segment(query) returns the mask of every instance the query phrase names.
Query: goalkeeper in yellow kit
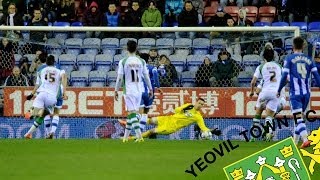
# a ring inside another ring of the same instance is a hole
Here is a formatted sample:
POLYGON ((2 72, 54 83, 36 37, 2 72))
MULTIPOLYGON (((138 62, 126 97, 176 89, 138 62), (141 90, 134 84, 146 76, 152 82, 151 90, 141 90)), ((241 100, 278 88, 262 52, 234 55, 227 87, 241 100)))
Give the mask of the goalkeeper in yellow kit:
POLYGON ((153 129, 147 131, 142 134, 142 138, 148 137, 154 134, 162 134, 167 135, 175 132, 182 128, 183 128, 193 123, 195 123, 198 125, 202 132, 210 131, 213 134, 220 135, 221 131, 216 129, 212 130, 206 127, 204 120, 200 112, 201 108, 203 107, 205 103, 204 99, 200 98, 199 98, 195 104, 193 105, 189 103, 183 105, 175 109, 175 114, 168 116, 161 116, 155 117, 148 119, 147 124, 156 125, 157 127, 153 129))

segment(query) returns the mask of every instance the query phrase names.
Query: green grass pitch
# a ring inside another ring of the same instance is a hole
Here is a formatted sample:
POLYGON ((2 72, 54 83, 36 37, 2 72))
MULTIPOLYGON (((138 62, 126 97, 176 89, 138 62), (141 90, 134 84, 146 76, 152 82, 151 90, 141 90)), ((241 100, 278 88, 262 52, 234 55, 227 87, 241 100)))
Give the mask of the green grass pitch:
MULTIPOLYGON (((220 141, 189 141, 146 140, 144 143, 123 143, 119 140, 94 140, 90 139, 64 140, 62 139, 54 140, 32 139, 34 140, 14 139, 0 139, 0 179, 5 180, 82 180, 155 180, 182 179, 180 180, 196 179, 226 179, 225 175, 223 171, 223 167, 254 153, 272 144, 273 143, 258 142, 252 143, 246 142, 232 141, 233 144, 239 144, 238 148, 228 153, 224 148, 225 155, 221 158, 218 154, 216 161, 210 165, 202 172, 195 168, 198 175, 195 179, 191 174, 185 173, 185 170, 199 158, 214 147, 219 147, 220 141)), ((312 175, 312 179, 319 179, 320 175, 320 164, 315 165, 316 174, 312 175)), ((304 159, 308 166, 310 159, 304 159)), ((309 153, 313 150, 308 149, 309 153)))

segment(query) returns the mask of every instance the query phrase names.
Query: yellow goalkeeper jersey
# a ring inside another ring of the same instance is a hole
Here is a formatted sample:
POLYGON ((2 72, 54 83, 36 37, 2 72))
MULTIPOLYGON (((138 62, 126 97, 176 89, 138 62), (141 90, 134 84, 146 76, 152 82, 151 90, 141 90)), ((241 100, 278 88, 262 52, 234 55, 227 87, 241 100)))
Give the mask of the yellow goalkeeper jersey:
POLYGON ((170 116, 167 116, 167 121, 171 122, 169 123, 171 127, 171 128, 180 129, 189 125, 193 123, 197 123, 201 130, 203 131, 207 131, 211 130, 207 128, 204 122, 204 120, 201 114, 198 110, 195 110, 192 104, 188 103, 174 109, 176 110, 175 111, 175 114, 170 116))

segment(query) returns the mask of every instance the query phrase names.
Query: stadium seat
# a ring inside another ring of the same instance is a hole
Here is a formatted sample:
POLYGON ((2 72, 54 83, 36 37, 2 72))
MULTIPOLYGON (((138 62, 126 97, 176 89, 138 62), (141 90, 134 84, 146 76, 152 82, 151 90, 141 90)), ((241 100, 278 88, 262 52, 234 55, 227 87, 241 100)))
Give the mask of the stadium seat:
POLYGON ((29 58, 28 59, 30 65, 35 59, 36 58, 36 54, 26 54, 22 56, 29 58))
POLYGON ((111 87, 115 87, 117 76, 117 72, 115 71, 109 71, 107 75, 108 82, 108 86, 111 87))
POLYGON ((195 87, 195 76, 196 72, 194 71, 184 71, 186 72, 182 72, 181 75, 181 83, 182 87, 195 87))
POLYGON ((241 71, 238 76, 239 86, 242 87, 250 87, 250 83, 253 75, 253 73, 245 71, 241 71))
POLYGON ((190 71, 197 71, 199 67, 203 62, 205 57, 207 56, 205 55, 188 55, 187 58, 187 69, 190 71))
POLYGON ((105 71, 91 71, 89 74, 89 86, 92 87, 104 87, 106 86, 107 78, 107 72, 105 71))
POLYGON ((274 22, 270 25, 275 26, 279 26, 284 27, 285 26, 289 26, 289 23, 285 22, 274 22))
POLYGON ((48 40, 47 38, 46 44, 47 44, 45 48, 46 48, 48 53, 53 54, 57 54, 59 55, 63 53, 64 39, 50 38, 48 40))
POLYGON ((177 71, 178 72, 182 72, 185 68, 186 60, 186 56, 182 55, 178 54, 180 55, 170 55, 169 58, 171 62, 175 67, 177 71))
POLYGON ((217 11, 217 6, 208 6, 210 7, 205 7, 204 10, 204 14, 203 18, 204 16, 204 21, 207 22, 208 22, 208 21, 211 17, 215 16, 215 15, 217 11))
POLYGON ((76 55, 72 54, 62 54, 59 56, 59 60, 60 68, 64 70, 69 73, 72 71, 73 71, 74 67, 76 63, 76 55))
POLYGON ((230 14, 233 18, 235 21, 236 23, 238 19, 238 17, 239 7, 237 6, 225 6, 224 8, 224 12, 230 14))
POLYGON ((87 71, 73 71, 72 73, 71 71, 70 82, 71 86, 78 87, 86 87, 88 83, 88 76, 89 72, 87 71))
POLYGON ((114 56, 113 68, 116 72, 118 69, 119 61, 127 56, 123 55, 125 54, 118 54, 114 56))
POLYGON ((183 55, 185 56, 189 55, 192 44, 192 40, 188 38, 177 38, 179 39, 175 39, 174 46, 175 50, 175 54, 183 55))
POLYGON ((101 45, 102 53, 105 54, 109 54, 115 56, 113 55, 117 54, 117 50, 119 49, 119 39, 115 38, 105 38, 103 39, 102 40, 101 45))
POLYGON ((20 61, 20 59, 23 57, 19 54, 14 54, 15 64, 17 67, 19 65, 20 61))
POLYGON ((285 40, 285 46, 284 46, 286 51, 290 53, 292 51, 293 43, 293 38, 288 38, 286 39, 285 40))
POLYGON ((308 26, 306 22, 293 22, 289 25, 292 26, 298 26, 300 28, 301 32, 306 33, 308 30, 308 26))
POLYGON ((224 39, 222 38, 214 38, 216 39, 212 39, 210 43, 211 49, 212 54, 214 54, 214 51, 220 51, 222 49, 226 48, 226 44, 224 39))
POLYGON ((251 73, 253 74, 256 68, 262 61, 261 57, 259 55, 253 54, 246 54, 248 55, 244 55, 242 61, 243 66, 245 67, 245 71, 249 72, 253 72, 251 73))
POLYGON ((253 23, 257 21, 258 12, 258 8, 255 6, 245 6, 242 8, 246 9, 247 12, 246 17, 253 22, 253 23))
MULTIPOLYGON (((78 38, 82 39, 86 38, 86 32, 73 32, 72 35, 73 38, 78 38)), ((82 22, 73 22, 71 25, 71 26, 76 27, 82 27, 83 26, 82 22)))
POLYGON ((97 56, 96 54, 95 61, 95 69, 99 71, 105 71, 107 72, 111 70, 112 69, 113 59, 113 55, 105 54, 98 54, 97 56))
POLYGON ((141 38, 139 39, 138 40, 138 49, 140 53, 149 53, 149 51, 151 47, 155 47, 156 43, 156 40, 152 38, 141 38))
POLYGON ((82 47, 84 54, 88 54, 97 55, 99 52, 101 43, 101 39, 97 38, 85 38, 83 41, 83 47, 82 47))
POLYGON ((308 26, 309 32, 320 32, 320 22, 312 22, 311 23, 310 22, 308 26))
POLYGON ((127 43, 129 40, 133 40, 133 41, 137 42, 137 39, 135 38, 124 38, 120 39, 120 45, 119 43, 120 49, 120 53, 122 54, 126 54, 126 51, 123 49, 126 49, 127 43))
POLYGON ((272 24, 269 22, 256 22, 255 21, 254 26, 262 27, 266 26, 270 26, 272 24))
POLYGON ((81 71, 88 71, 88 72, 92 70, 94 65, 95 57, 95 55, 93 54, 79 54, 77 57, 77 62, 78 70, 81 71))
POLYGON ((207 38, 196 38, 193 40, 193 44, 192 46, 193 50, 193 54, 196 55, 204 55, 209 53, 210 45, 210 40, 207 38))
POLYGON ((70 38, 65 40, 66 52, 68 54, 72 54, 76 55, 80 54, 82 45, 83 45, 83 40, 79 38, 70 38))
POLYGON ((272 23, 274 20, 276 13, 276 7, 270 6, 263 6, 259 8, 259 21, 262 22, 267 22, 272 23))
POLYGON ((158 54, 160 55, 164 54, 168 56, 172 54, 173 52, 173 50, 174 40, 170 38, 161 38, 156 40, 156 46, 158 49, 158 54))
MULTIPOLYGON (((60 39, 64 39, 64 40, 68 38, 69 34, 69 32, 59 31, 55 32, 54 33, 54 37, 60 39)), ((53 26, 57 26, 62 28, 70 26, 70 23, 68 22, 55 22, 54 21, 53 26)))

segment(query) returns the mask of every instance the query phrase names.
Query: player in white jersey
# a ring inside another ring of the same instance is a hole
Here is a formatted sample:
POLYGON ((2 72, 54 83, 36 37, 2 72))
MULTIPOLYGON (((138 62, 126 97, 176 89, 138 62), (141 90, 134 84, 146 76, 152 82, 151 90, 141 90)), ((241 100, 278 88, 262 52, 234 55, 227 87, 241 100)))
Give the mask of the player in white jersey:
MULTIPOLYGON (((62 78, 65 72, 58 69, 54 66, 54 56, 48 56, 46 62, 47 66, 40 72, 40 76, 37 81, 35 87, 32 92, 27 98, 27 100, 31 100, 35 93, 38 92, 38 93, 33 103, 33 115, 35 119, 34 123, 27 133, 23 136, 28 139, 32 138, 32 133, 44 122, 44 117, 52 112, 53 108, 57 101, 57 97, 59 93, 61 84, 61 82, 64 90, 67 83, 64 78, 62 78)), ((63 97, 65 97, 64 95, 63 93, 63 97)))
MULTIPOLYGON (((282 69, 280 65, 273 60, 274 53, 272 49, 265 49, 263 56, 265 60, 265 63, 257 67, 256 72, 255 70, 254 76, 251 82, 251 91, 250 96, 253 96, 254 92, 254 88, 256 83, 259 78, 261 78, 263 82, 261 90, 259 94, 256 106, 256 114, 253 120, 253 125, 258 125, 260 122, 262 111, 266 109, 266 124, 273 125, 273 118, 278 109, 279 103, 280 102, 276 92, 279 86, 279 78, 281 78, 282 69)), ((272 128, 269 125, 269 131, 266 135, 266 140, 269 141, 273 138, 272 128)), ((252 141, 256 138, 251 138, 252 141)))
POLYGON ((118 101, 118 92, 120 85, 123 79, 123 90, 126 107, 128 114, 127 118, 127 122, 123 139, 123 142, 127 142, 131 131, 131 126, 134 129, 137 137, 136 142, 142 142, 143 140, 141 133, 138 114, 141 102, 142 94, 145 90, 144 86, 143 79, 145 80, 149 89, 149 93, 150 99, 153 95, 153 92, 146 63, 144 60, 136 56, 137 45, 138 44, 134 41, 129 40, 127 44, 127 49, 129 53, 129 56, 121 60, 120 61, 118 67, 118 75, 115 88, 115 100, 118 101))

